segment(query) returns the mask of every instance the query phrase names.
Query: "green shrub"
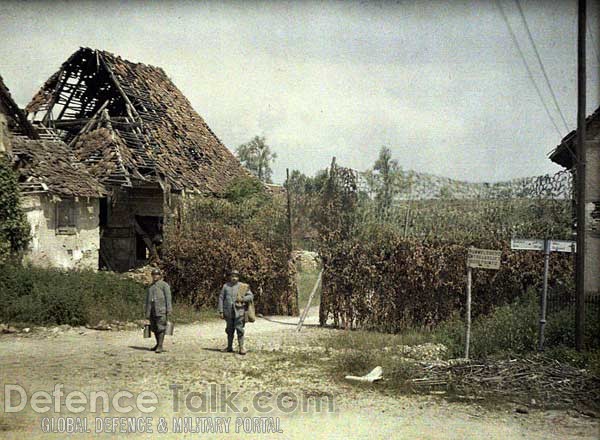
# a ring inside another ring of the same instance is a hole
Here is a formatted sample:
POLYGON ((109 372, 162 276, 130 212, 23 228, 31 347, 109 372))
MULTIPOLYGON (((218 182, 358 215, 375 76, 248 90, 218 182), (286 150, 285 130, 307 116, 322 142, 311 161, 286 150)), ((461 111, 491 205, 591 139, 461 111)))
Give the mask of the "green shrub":
MULTIPOLYGON (((504 355, 521 355, 537 350, 539 334, 539 293, 531 289, 511 304, 497 307, 490 313, 476 317, 472 322, 471 341, 471 356, 477 358, 504 355)), ((574 346, 574 307, 568 307, 547 315, 544 346, 547 356, 556 356, 558 360, 565 361, 571 356, 570 363, 583 366, 589 358, 574 355, 575 351, 570 348, 574 346)), ((464 353, 465 325, 464 320, 457 313, 434 329, 433 334, 436 341, 447 345, 451 357, 462 357, 464 353)), ((595 310, 589 309, 586 314, 585 338, 587 346, 593 351, 600 347, 598 342, 600 327, 595 310)))
POLYGON ((127 320, 143 318, 144 286, 115 274, 89 271, 67 271, 9 264, 0 267, 0 302, 5 305, 0 311, 0 317, 3 321, 39 324, 64 324, 75 325, 94 324, 101 320, 127 320))
MULTIPOLYGON (((520 354, 536 350, 538 332, 539 312, 537 299, 534 291, 531 290, 511 304, 497 307, 490 313, 478 317, 472 321, 470 351, 472 358, 484 358, 489 356, 509 353, 520 354)), ((465 329, 465 321, 456 314, 440 325, 433 332, 435 340, 446 345, 452 357, 464 357, 465 329)))
MULTIPOLYGON (((90 270, 76 271, 67 271, 59 269, 24 266, 17 264, 0 264, 0 302, 4 306, 0 310, 0 321, 26 325, 77 325, 96 324, 100 321, 133 321, 144 318, 144 303, 146 287, 133 280, 111 272, 95 272, 90 270)), ((171 320, 176 323, 188 323, 197 321, 219 319, 213 310, 201 310, 181 299, 175 298, 171 320)))
POLYGON ((20 206, 20 199, 17 178, 4 154, 0 153, 0 263, 6 262, 11 256, 21 251, 26 247, 30 237, 30 229, 23 211, 20 206))
POLYGON ((535 293, 532 289, 525 295, 517 299, 514 303, 496 308, 493 312, 476 320, 473 329, 473 354, 480 357, 486 357, 492 354, 506 352, 523 353, 535 350, 537 342, 539 315, 539 309, 535 293))
POLYGON ((264 198, 266 195, 264 184, 254 177, 237 177, 229 184, 225 191, 225 198, 231 202, 237 203, 246 200, 251 197, 259 197, 264 198))

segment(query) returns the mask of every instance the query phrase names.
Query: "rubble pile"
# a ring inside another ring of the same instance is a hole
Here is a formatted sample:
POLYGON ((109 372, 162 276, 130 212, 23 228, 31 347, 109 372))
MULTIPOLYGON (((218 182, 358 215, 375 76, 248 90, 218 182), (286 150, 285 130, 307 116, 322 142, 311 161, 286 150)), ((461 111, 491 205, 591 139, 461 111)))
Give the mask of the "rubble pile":
POLYGON ((296 266, 299 272, 314 271, 318 269, 320 265, 320 260, 318 254, 315 252, 301 250, 299 251, 294 251, 292 255, 292 259, 296 266))
POLYGON ((583 369, 579 369, 542 356, 533 358, 482 361, 440 362, 431 364, 421 363, 422 376, 407 381, 415 391, 429 391, 433 389, 441 389, 452 390, 459 395, 483 397, 501 397, 507 400, 513 400, 528 405, 546 407, 570 407, 577 404, 587 407, 600 407, 600 378, 583 369))

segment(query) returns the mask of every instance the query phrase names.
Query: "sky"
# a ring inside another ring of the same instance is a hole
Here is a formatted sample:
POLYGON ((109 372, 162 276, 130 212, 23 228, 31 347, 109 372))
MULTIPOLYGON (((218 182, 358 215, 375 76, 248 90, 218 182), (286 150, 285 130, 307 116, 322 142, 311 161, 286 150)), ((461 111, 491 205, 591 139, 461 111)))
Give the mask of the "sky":
MULTIPOLYGON (((310 175, 328 166, 334 155, 338 164, 362 170, 372 166, 382 145, 389 147, 402 168, 475 182, 491 182, 559 171, 546 156, 576 124, 576 0, 519 0, 560 110, 555 106, 519 12, 516 0, 480 1, 313 2, 253 1, 190 2, 176 1, 151 2, 15 2, 0 0, 0 72, 18 104, 24 107, 44 81, 81 45, 113 52, 129 60, 162 67, 220 139, 232 150, 257 135, 264 136, 277 156, 274 166, 274 182, 283 182, 286 168, 299 170, 310 175), (498 3, 507 16, 558 131, 544 109, 501 14, 498 3)), ((599 106, 600 0, 588 0, 587 114, 599 106)))

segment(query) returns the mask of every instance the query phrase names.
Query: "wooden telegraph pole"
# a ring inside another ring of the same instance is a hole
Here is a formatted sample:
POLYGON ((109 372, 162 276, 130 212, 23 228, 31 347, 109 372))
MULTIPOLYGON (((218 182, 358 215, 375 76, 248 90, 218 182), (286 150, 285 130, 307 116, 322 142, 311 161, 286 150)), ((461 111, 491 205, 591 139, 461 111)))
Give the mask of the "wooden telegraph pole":
POLYGON ((292 224, 291 200, 290 183, 290 179, 289 168, 286 168, 286 184, 287 206, 287 222, 289 238, 289 244, 288 242, 289 249, 290 254, 293 249, 292 224))
POLYGON ((578 45, 577 68, 577 88, 578 92, 577 113, 576 171, 577 238, 576 271, 576 306, 575 329, 575 344, 578 351, 584 349, 585 292, 585 257, 586 251, 585 242, 586 226, 585 222, 586 216, 585 208, 586 194, 586 152, 585 148, 586 132, 585 120, 586 116, 586 0, 578 0, 578 45))

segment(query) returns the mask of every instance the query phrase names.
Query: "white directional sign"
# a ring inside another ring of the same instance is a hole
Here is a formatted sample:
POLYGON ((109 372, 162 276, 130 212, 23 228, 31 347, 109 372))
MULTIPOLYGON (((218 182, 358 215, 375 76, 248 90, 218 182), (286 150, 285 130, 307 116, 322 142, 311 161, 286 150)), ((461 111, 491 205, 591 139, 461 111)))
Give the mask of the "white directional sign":
MULTIPOLYGON (((511 239, 511 250, 519 250, 544 251, 544 240, 540 239, 511 239)), ((574 252, 576 249, 575 242, 566 240, 550 240, 550 252, 563 252, 567 253, 574 252)))
POLYGON ((550 245, 550 250, 554 252, 564 252, 568 253, 577 251, 576 250, 576 244, 574 241, 562 240, 551 240, 550 245))
POLYGON ((543 251, 544 249, 544 240, 536 239, 511 239, 511 250, 522 250, 543 251))

